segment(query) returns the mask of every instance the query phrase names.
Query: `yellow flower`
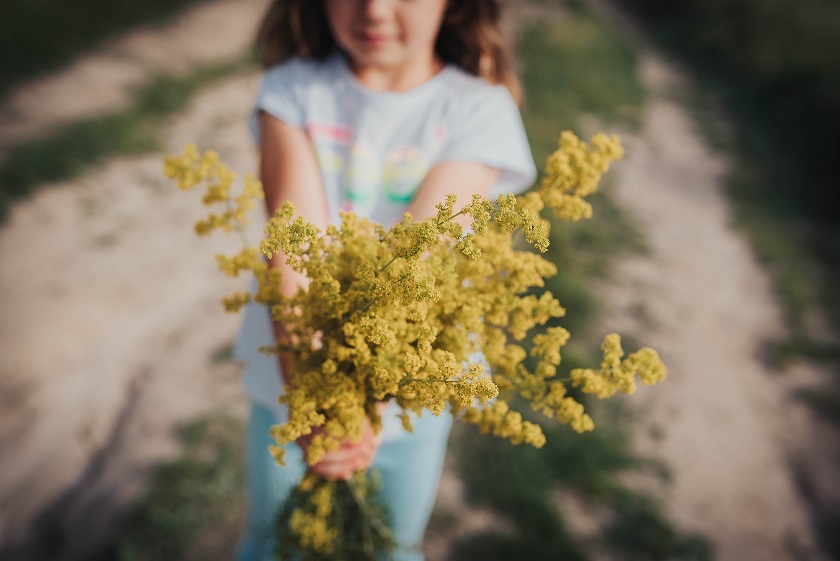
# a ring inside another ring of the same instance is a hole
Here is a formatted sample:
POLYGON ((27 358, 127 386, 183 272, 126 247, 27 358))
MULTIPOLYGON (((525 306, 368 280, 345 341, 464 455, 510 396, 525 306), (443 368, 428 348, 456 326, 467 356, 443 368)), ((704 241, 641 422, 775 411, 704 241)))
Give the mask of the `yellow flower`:
MULTIPOLYGON (((548 248, 550 223, 540 213, 547 209, 563 219, 578 220, 592 215, 587 197, 594 193, 602 176, 623 153, 617 138, 598 134, 588 144, 567 130, 559 138, 557 151, 548 157, 540 189, 518 197, 506 193, 491 201, 476 195, 460 207, 457 197, 449 194, 436 208, 436 216, 417 222, 408 214, 390 230, 347 211, 340 213, 341 224, 328 226, 324 232, 295 214, 294 206, 286 202, 268 222, 258 250, 247 245, 239 254, 217 257, 220 270, 233 277, 249 270, 258 280, 256 292, 231 294, 224 301, 226 309, 235 310, 252 300, 266 306, 289 335, 267 350, 288 352, 295 363, 280 401, 288 405, 289 421, 271 429, 279 446, 271 450, 282 463, 282 446, 321 427, 311 440, 307 461, 312 465, 346 438, 359 439, 366 416, 375 429, 382 425, 375 403, 393 399, 401 409, 400 418, 407 429, 412 428, 408 412, 442 414, 448 407, 456 416, 510 442, 540 446, 545 441, 540 427, 509 408, 506 401, 516 394, 528 401, 534 410, 584 432, 594 426, 582 405, 568 395, 565 386, 556 376, 570 332, 552 326, 535 335, 533 331, 567 312, 550 292, 535 293, 558 268, 539 254, 548 248), (280 292, 280 271, 269 268, 265 259, 281 253, 289 267, 308 276, 309 286, 289 296, 280 292), (482 351, 490 371, 466 358, 482 351), (516 238, 523 237, 537 252, 517 248, 516 238), (457 219, 469 215, 472 227, 466 234, 457 219), (526 368, 527 347, 536 362, 526 368)), ((205 184, 204 203, 216 209, 195 225, 199 235, 221 229, 243 233, 250 211, 264 194, 254 175, 245 176, 243 188, 236 194, 236 176, 212 150, 201 155, 193 144, 178 156, 165 159, 164 170, 183 189, 205 184)), ((600 398, 635 391, 636 377, 649 384, 664 378, 665 369, 654 350, 645 348, 625 358, 618 335, 609 335, 602 346, 605 355, 599 369, 574 369, 571 384, 600 398)), ((305 538, 314 544, 330 541, 317 531, 305 538)))
POLYGON ((600 370, 586 369, 576 369, 571 372, 572 384, 576 387, 580 387, 584 393, 593 394, 600 398, 608 398, 619 392, 630 394, 634 393, 636 389, 635 379, 637 375, 647 384, 652 384, 665 378, 667 372, 657 353, 651 349, 644 348, 623 359, 624 353, 621 344, 620 337, 616 334, 610 334, 605 339, 602 345, 604 356, 600 370))

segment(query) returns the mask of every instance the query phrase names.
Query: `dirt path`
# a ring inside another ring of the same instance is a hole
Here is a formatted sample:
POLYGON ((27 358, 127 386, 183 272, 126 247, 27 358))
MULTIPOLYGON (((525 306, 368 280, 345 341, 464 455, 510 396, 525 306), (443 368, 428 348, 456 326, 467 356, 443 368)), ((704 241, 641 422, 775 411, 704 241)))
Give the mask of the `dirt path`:
MULTIPOLYGON (((245 413, 236 367, 216 358, 234 338, 238 319, 220 312, 218 296, 238 285, 215 274, 212 253, 236 246, 236 239, 197 240, 189 224, 202 213, 196 197, 175 192, 160 176, 160 153, 141 158, 112 160, 79 180, 55 185, 18 204, 0 231, 0 293, 3 299, 0 315, 0 445, 4 451, 0 473, 0 547, 18 542, 27 559, 75 559, 111 530, 116 513, 141 492, 150 467, 175 452, 172 429, 181 422, 217 409, 245 413)), ((659 429, 661 439, 640 438, 639 447, 663 457, 673 467, 674 483, 666 498, 678 522, 712 537, 722 561, 817 560, 807 509, 795 486, 789 456, 798 449, 818 495, 832 491, 810 475, 817 468, 831 475, 833 466, 806 444, 815 426, 807 411, 786 394, 790 382, 769 376, 756 354, 761 343, 781 331, 779 311, 770 294, 768 280, 741 237, 732 230, 718 181, 726 163, 703 144, 684 112, 668 95, 683 86, 674 70, 647 54, 642 68, 653 97, 641 132, 626 135, 628 157, 619 169, 615 195, 640 222, 650 242, 650 254, 620 263, 620 285, 609 290, 617 311, 604 325, 631 332, 661 351, 672 372, 670 381, 640 395, 645 425, 659 429)), ((134 34, 114 45, 135 45, 143 63, 121 73, 91 106, 71 108, 118 60, 107 60, 111 51, 94 54, 57 77, 34 84, 10 99, 39 99, 32 107, 68 105, 39 122, 27 104, 3 104, 0 115, 14 107, 19 116, 0 131, 0 148, 61 121, 124 102, 130 88, 180 48, 179 37, 189 35, 201 54, 205 44, 224 43, 216 55, 236 52, 265 2, 225 0, 200 8, 163 32, 169 47, 159 48, 160 36, 134 34)), ((256 74, 223 82, 201 93, 165 133, 172 152, 191 140, 216 148, 238 170, 254 169, 254 155, 243 124, 254 93, 256 74)), ((820 374, 801 366, 797 379, 816 380, 820 374)))
MULTIPOLYGON (((673 471, 673 483, 665 499, 678 524, 710 537, 720 561, 787 561, 824 558, 815 545, 808 505, 800 493, 790 463, 792 457, 813 454, 821 445, 838 442, 830 437, 816 446, 802 444, 820 428, 805 405, 792 397, 791 389, 819 378, 820 372, 804 365, 784 377, 770 371, 761 360, 760 350, 767 342, 784 334, 780 309, 773 297, 768 273, 759 267, 743 236, 732 228, 728 204, 722 193, 721 179, 728 163, 704 143, 686 109, 673 100, 686 98, 691 85, 676 69, 649 51, 643 51, 641 73, 651 99, 639 134, 624 134, 628 157, 620 165, 613 193, 620 205, 639 222, 649 245, 649 254, 621 261, 607 295, 612 311, 604 320, 606 329, 628 332, 660 351, 669 367, 669 379, 659 386, 641 391, 632 400, 647 430, 639 430, 638 448, 663 458, 673 471)), ((833 485, 833 479, 823 479, 821 486, 833 485)), ((811 467, 809 477, 822 468, 811 467)))
MULTIPOLYGON (((217 274, 212 254, 236 249, 237 238, 197 239, 190 226, 201 213, 198 193, 181 194, 161 176, 161 155, 113 160, 77 182, 56 185, 17 205, 0 234, 0 291, 3 295, 0 334, 4 350, 0 367, 0 393, 4 402, 0 414, 0 441, 4 454, 0 485, 0 545, 18 541, 43 509, 57 509, 66 518, 56 525, 56 515, 35 525, 39 534, 31 537, 45 544, 71 538, 80 527, 100 529, 101 535, 72 540, 76 546, 92 545, 112 528, 113 516, 141 491, 150 466, 175 453, 172 430, 180 423, 219 409, 245 414, 236 366, 216 359, 234 339, 239 319, 222 311, 219 296, 242 286, 217 274)), ((254 152, 243 124, 257 75, 226 82, 204 92, 168 132, 171 151, 180 150, 189 139, 217 148, 236 169, 254 169, 254 152)))
MULTIPOLYGON (((112 160, 78 180, 49 186, 15 207, 0 231, 0 292, 3 306, 0 315, 0 446, 4 452, 0 472, 0 550, 14 544, 13 559, 75 559, 98 546, 112 531, 119 513, 143 491, 151 468, 177 452, 173 431, 181 423, 218 410, 244 415, 245 406, 235 365, 219 359, 235 336, 239 318, 222 313, 218 296, 238 286, 218 276, 212 257, 214 251, 234 248, 236 240, 198 240, 190 227, 201 211, 197 197, 178 193, 161 176, 161 153, 141 158, 112 160)), ((132 90, 160 72, 184 72, 199 65, 230 59, 243 54, 267 0, 217 0, 187 11, 167 26, 135 31, 112 41, 63 70, 23 86, 0 103, 0 151, 66 122, 119 108, 129 102, 132 90)), ((254 169, 254 151, 243 124, 256 87, 256 74, 219 84, 196 97, 189 110, 167 127, 168 152, 180 150, 189 140, 218 148, 237 170, 254 169)))
POLYGON ((245 53, 250 46, 257 24, 269 0, 214 0, 187 10, 170 22, 156 27, 138 29, 106 42, 94 51, 80 57, 65 68, 33 80, 14 90, 0 101, 0 162, 10 147, 62 124, 119 109, 131 101, 133 92, 160 73, 186 73, 198 66, 230 60, 245 53))

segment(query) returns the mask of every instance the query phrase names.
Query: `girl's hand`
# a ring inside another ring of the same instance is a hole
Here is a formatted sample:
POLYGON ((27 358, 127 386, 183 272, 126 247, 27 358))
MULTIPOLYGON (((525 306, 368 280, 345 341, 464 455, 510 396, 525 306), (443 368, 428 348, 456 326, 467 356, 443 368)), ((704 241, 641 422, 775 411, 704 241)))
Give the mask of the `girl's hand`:
MULTIPOLYGON (((327 452, 322 460, 309 468, 315 473, 328 480, 348 480, 355 471, 366 469, 371 466, 380 442, 379 435, 375 434, 367 418, 365 418, 361 438, 358 442, 353 442, 349 439, 345 440, 337 451, 327 452)), ((308 456, 308 448, 313 437, 324 431, 319 427, 314 429, 313 433, 297 440, 297 444, 304 450, 304 456, 308 456)))
MULTIPOLYGON (((312 471, 328 480, 349 479, 355 471, 366 469, 371 466, 380 442, 380 436, 374 432, 367 417, 363 421, 362 435, 360 440, 356 443, 347 438, 336 451, 327 452, 319 463, 310 467, 312 471)), ((308 457, 308 449, 314 436, 323 433, 322 427, 313 427, 312 434, 299 438, 296 442, 304 452, 304 456, 308 457)), ((287 353, 278 353, 278 359, 281 373, 289 373, 293 364, 291 358, 287 353)), ((274 321, 275 336, 279 339, 287 336, 281 325, 274 321)), ((376 404, 378 413, 381 417, 387 404, 382 402, 376 404)), ((313 347, 317 348, 322 345, 320 336, 316 336, 313 342, 313 347)))

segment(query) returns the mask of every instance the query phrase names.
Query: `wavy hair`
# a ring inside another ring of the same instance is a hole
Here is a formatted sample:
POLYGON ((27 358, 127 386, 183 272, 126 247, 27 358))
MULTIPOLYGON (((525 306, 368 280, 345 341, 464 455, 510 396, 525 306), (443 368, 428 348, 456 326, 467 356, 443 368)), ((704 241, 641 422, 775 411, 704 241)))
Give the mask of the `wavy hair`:
MULTIPOLYGON (((469 73, 483 78, 492 84, 501 84, 506 86, 517 103, 521 102, 521 87, 514 70, 508 47, 501 31, 501 8, 499 0, 449 0, 435 43, 435 52, 444 63, 454 64, 469 73)), ((273 0, 261 22, 256 41, 257 55, 266 68, 294 57, 323 59, 339 49, 328 23, 323 0, 273 0)))

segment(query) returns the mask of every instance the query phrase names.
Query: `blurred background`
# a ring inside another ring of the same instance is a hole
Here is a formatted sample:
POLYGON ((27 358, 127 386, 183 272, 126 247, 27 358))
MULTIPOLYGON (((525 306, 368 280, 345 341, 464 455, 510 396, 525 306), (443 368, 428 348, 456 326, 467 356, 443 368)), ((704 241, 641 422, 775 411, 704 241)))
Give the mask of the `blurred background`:
MULTIPOLYGON (((563 368, 593 364, 603 334, 619 330, 629 351, 646 344, 657 349, 669 367, 669 380, 627 398, 591 405, 598 429, 584 436, 547 423, 548 444, 541 450, 515 447, 457 426, 425 546, 428 560, 689 560, 762 561, 840 559, 840 191, 836 188, 840 129, 840 3, 826 0, 507 0, 507 21, 525 91, 523 114, 537 165, 552 151, 563 128, 587 137, 599 130, 620 133, 627 153, 596 197, 593 221, 553 226, 550 256, 561 270, 548 287, 570 311, 561 323, 574 333, 563 368)), ((244 284, 215 272, 214 254, 237 249, 237 238, 196 238, 191 224, 203 214, 198 194, 178 192, 162 175, 161 160, 191 141, 216 150, 241 174, 255 169, 256 155, 245 126, 260 75, 250 45, 267 0, 152 0, 130 3, 99 0, 6 0, 0 20, 0 516, 0 560, 230 560, 244 521, 242 436, 248 408, 230 352, 240 318, 224 314, 219 299, 244 284)))

